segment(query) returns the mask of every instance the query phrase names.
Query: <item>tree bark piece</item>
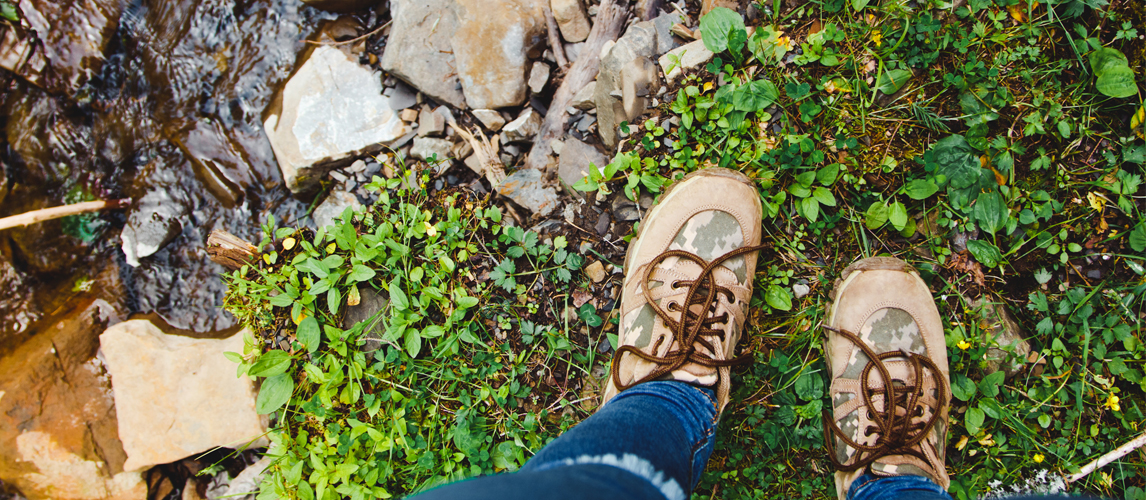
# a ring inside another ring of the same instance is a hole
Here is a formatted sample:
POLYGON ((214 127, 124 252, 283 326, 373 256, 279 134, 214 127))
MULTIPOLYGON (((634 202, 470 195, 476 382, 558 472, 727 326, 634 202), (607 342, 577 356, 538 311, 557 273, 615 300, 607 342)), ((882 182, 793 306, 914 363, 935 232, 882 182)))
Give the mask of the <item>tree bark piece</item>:
POLYGON ((568 59, 566 58, 560 36, 558 32, 558 27, 548 2, 545 2, 543 9, 546 20, 549 44, 558 65, 558 68, 563 70, 568 64, 568 59))
POLYGON ((217 229, 212 231, 207 240, 207 251, 211 260, 230 270, 240 269, 244 265, 253 264, 257 259, 259 252, 255 245, 224 230, 217 229))
POLYGON ((577 60, 573 63, 561 84, 556 91, 525 163, 525 168, 544 169, 549 165, 549 158, 552 151, 551 141, 562 137, 568 120, 567 110, 575 93, 597 77, 600 62, 599 57, 602 48, 607 42, 616 40, 620 35, 629 16, 627 0, 601 0, 595 22, 577 60))
POLYGON ((106 209, 119 209, 131 205, 132 199, 117 199, 86 202, 36 210, 0 219, 0 230, 21 227, 67 216, 100 211, 106 209))

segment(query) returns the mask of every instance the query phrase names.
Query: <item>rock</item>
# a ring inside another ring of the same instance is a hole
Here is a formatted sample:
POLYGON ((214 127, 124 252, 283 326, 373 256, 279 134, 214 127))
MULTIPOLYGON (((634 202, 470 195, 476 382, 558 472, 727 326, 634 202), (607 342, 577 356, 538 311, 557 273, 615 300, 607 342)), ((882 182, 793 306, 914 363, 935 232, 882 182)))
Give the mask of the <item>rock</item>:
MULTIPOLYGON (((397 82, 395 86, 384 91, 384 95, 391 98, 391 109, 407 109, 417 104, 417 96, 418 92, 413 88, 403 82, 397 82)), ((412 119, 407 121, 413 122, 415 120, 412 119)))
POLYGON ((446 118, 445 114, 439 113, 434 111, 427 105, 423 105, 419 115, 418 121, 419 125, 417 132, 419 137, 423 137, 432 135, 436 137, 442 135, 445 129, 446 122, 446 118))
POLYGON ((528 85, 531 91, 535 94, 539 94, 548 82, 550 77, 550 65, 540 62, 533 63, 528 81, 528 85))
POLYGON ((979 312, 979 325, 982 340, 986 343, 994 342, 1000 347, 989 347, 986 354, 984 371, 988 374, 1003 370, 1009 379, 1021 370, 1027 357, 1031 351, 1031 347, 1022 328, 1011 314, 1003 302, 986 302, 981 298, 971 302, 972 309, 979 312))
POLYGON ((594 147, 569 136, 565 141, 559 160, 558 175, 562 184, 568 191, 573 192, 571 186, 584 178, 591 170, 591 164, 600 169, 609 163, 608 158, 594 147))
POLYGON ((504 133, 508 142, 529 141, 539 132, 542 121, 540 114, 535 111, 532 107, 527 107, 517 118, 504 127, 504 133))
POLYGON ((434 155, 437 161, 447 161, 452 155, 453 144, 450 140, 425 137, 419 137, 414 139, 413 146, 410 151, 410 157, 419 160, 428 161, 434 155))
POLYGON ((176 461, 216 447, 241 447, 255 441, 265 432, 267 422, 255 412, 255 391, 251 380, 245 376, 235 378, 235 364, 224 357, 223 352, 243 352, 245 331, 224 339, 196 339, 166 334, 147 320, 132 320, 109 327, 98 339, 111 378, 117 415, 119 432, 127 458, 123 466, 125 471, 138 471, 154 465, 176 461))
POLYGON ((229 208, 240 204, 247 188, 252 182, 251 168, 241 152, 243 148, 232 141, 224 127, 217 120, 196 120, 194 125, 184 130, 168 134, 192 164, 196 175, 212 195, 225 206, 229 208))
POLYGON ((32 65, 25 65, 21 70, 29 70, 20 74, 34 83, 51 91, 71 95, 101 71, 105 50, 117 31, 123 10, 128 7, 128 3, 116 0, 82 0, 74 2, 62 2, 39 0, 22 0, 18 2, 23 24, 37 40, 35 52, 42 53, 30 55, 32 65))
POLYGON ((519 205, 538 215, 546 216, 553 212, 559 204, 559 199, 556 192, 553 188, 545 186, 541 172, 535 169, 521 169, 508 176, 497 188, 498 193, 509 198, 519 205))
POLYGON ((606 273, 603 264, 599 261, 595 261, 585 267, 585 274, 595 283, 601 283, 606 277, 606 273))
POLYGON ((135 203, 128 215, 126 224, 121 233, 122 249, 128 264, 136 268, 139 264, 139 259, 150 256, 181 234, 183 229, 182 218, 187 215, 184 204, 174 202, 168 189, 164 188, 151 190, 135 203))
POLYGON ((466 102, 459 80, 454 48, 450 37, 459 30, 459 25, 455 10, 457 5, 454 0, 391 0, 391 17, 393 21, 388 41, 381 60, 383 70, 407 82, 433 99, 464 109, 466 102))
POLYGON ((307 5, 323 10, 340 13, 351 13, 372 7, 380 2, 377 0, 302 0, 307 5))
POLYGON ((671 84, 683 76, 683 71, 692 69, 702 66, 712 59, 714 54, 705 47, 702 40, 697 40, 670 51, 659 58, 658 62, 667 79, 671 84))
POLYGON ((146 498, 147 486, 138 472, 124 472, 125 452, 118 435, 117 415, 110 383, 103 364, 96 356, 99 347, 98 335, 117 313, 108 302, 88 298, 60 318, 45 324, 41 331, 0 362, 0 480, 17 489, 29 500, 54 499, 114 499, 133 500, 146 498))
POLYGON ((621 72, 622 105, 627 121, 632 121, 644 114, 648 107, 648 97, 659 82, 658 71, 655 63, 647 57, 640 56, 630 61, 624 67, 621 72))
POLYGON ((567 42, 581 42, 587 39, 591 29, 591 25, 581 0, 551 0, 551 7, 554 18, 558 25, 562 36, 567 42))
POLYGON ((565 43, 564 46, 566 57, 570 62, 576 62, 580 55, 583 48, 584 48, 585 44, 584 42, 579 42, 577 43, 565 43))
POLYGON ((794 296, 797 300, 806 296, 810 293, 810 287, 807 285, 798 283, 793 285, 793 290, 794 296))
POLYGON ((506 121, 499 112, 489 109, 474 109, 473 114, 488 130, 495 132, 499 131, 505 125, 506 121))
POLYGON ((651 21, 657 34, 657 47, 654 55, 659 56, 668 52, 682 45, 681 39, 675 36, 673 32, 673 26, 685 22, 686 20, 680 11, 660 15, 651 21))
POLYGON ((599 72, 596 82, 594 99, 598 122, 598 131, 606 148, 613 148, 616 144, 616 127, 626 119, 620 96, 613 94, 621 89, 621 72, 626 65, 639 57, 652 57, 656 49, 656 34, 654 24, 646 21, 631 25, 622 37, 614 44, 603 49, 599 72))
POLYGON ((580 110, 589 110, 595 107, 594 97, 596 86, 596 81, 591 81, 584 87, 575 93, 570 103, 571 106, 580 110))
POLYGON ((358 199, 354 194, 341 190, 335 190, 330 192, 326 198, 314 211, 312 215, 317 228, 321 228, 334 225, 348 207, 352 207, 356 209, 362 206, 358 199))
POLYGON ((411 108, 400 110, 399 114, 399 118, 404 122, 413 123, 417 121, 419 117, 419 111, 411 108))
POLYGON ((375 72, 357 63, 339 49, 323 45, 315 48, 278 94, 265 122, 264 127, 287 186, 295 194, 311 186, 328 170, 349 163, 352 158, 380 150, 383 146, 394 144, 408 132, 408 126, 400 120, 388 97, 382 95, 381 81, 375 72))
POLYGON ((264 456, 259 460, 246 468, 233 479, 231 481, 225 493, 220 498, 228 500, 255 500, 266 469, 275 459, 269 456, 264 456))
POLYGON ((459 27, 453 35, 453 49, 457 62, 457 72, 469 107, 494 109, 522 104, 526 98, 526 72, 528 65, 528 53, 539 47, 546 39, 546 22, 540 4, 527 0, 457 0, 459 7, 459 27))

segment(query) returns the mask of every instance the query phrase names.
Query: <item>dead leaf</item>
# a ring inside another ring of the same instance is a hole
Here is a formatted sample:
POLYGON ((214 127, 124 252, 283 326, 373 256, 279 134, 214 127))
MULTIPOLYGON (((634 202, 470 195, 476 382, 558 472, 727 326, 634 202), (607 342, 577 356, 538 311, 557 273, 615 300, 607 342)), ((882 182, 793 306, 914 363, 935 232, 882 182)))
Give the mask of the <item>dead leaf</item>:
POLYGON ((961 273, 967 273, 971 275, 974 282, 980 286, 985 286, 985 277, 981 265, 971 257, 967 251, 963 251, 952 255, 946 266, 950 270, 961 273))

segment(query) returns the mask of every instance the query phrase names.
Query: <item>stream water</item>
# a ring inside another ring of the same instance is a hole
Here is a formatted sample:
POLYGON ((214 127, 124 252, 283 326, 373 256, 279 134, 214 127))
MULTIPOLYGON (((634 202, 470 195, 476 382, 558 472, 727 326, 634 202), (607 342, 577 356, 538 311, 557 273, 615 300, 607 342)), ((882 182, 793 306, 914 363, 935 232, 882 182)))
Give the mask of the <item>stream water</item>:
POLYGON ((293 0, 92 0, 58 3, 51 0, 21 0, 21 7, 30 21, 36 15, 71 19, 71 24, 58 23, 48 37, 48 68, 38 86, 5 71, 0 80, 4 90, 0 105, 4 133, 0 141, 0 157, 5 175, 0 191, 0 216, 89 199, 132 198, 135 204, 128 210, 63 219, 0 234, 0 355, 8 353, 78 301, 96 296, 110 302, 123 317, 142 315, 163 320, 165 328, 197 336, 218 335, 235 329, 233 317, 219 309, 225 288, 203 247, 209 232, 219 227, 257 242, 260 224, 270 212, 281 222, 305 214, 307 204, 289 196, 262 127, 262 114, 276 89, 289 74, 306 38, 324 21, 337 17, 293 0), (121 250, 124 228, 129 228, 138 248, 165 243, 155 254, 133 260, 121 250), (66 61, 103 43, 104 62, 86 59, 82 65, 94 71, 68 71, 66 61))

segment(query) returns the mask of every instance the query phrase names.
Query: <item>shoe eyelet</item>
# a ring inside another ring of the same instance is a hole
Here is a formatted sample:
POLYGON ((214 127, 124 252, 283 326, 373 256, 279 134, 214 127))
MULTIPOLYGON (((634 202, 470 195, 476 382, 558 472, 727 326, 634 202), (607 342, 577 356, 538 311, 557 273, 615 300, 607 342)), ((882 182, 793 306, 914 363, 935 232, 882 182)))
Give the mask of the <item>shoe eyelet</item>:
POLYGON ((670 283, 670 288, 674 290, 676 290, 680 288, 680 280, 675 280, 670 283))

